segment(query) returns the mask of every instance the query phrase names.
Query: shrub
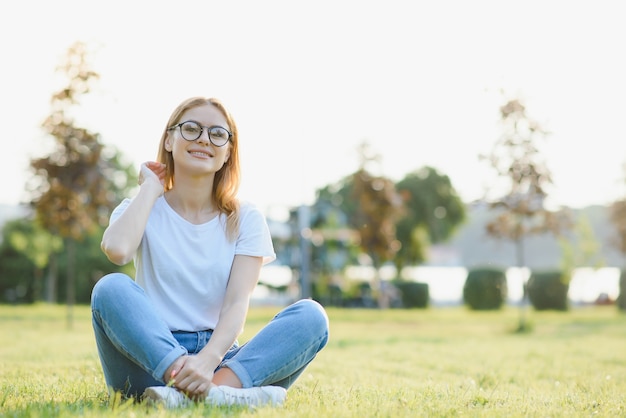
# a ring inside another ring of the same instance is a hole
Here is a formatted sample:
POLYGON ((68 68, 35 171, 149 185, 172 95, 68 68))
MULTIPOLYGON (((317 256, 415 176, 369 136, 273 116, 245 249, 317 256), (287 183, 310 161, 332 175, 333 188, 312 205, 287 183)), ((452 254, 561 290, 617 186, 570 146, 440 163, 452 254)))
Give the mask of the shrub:
POLYGON ((324 306, 343 306, 343 293, 342 289, 339 285, 332 283, 325 283, 320 281, 316 281, 311 284, 312 299, 318 302, 324 306))
POLYGON ((21 253, 17 252, 14 248, 7 246, 2 246, 0 249, 0 303, 33 303, 36 291, 35 286, 39 283, 36 283, 34 278, 36 269, 32 261, 21 253))
POLYGON ((562 271, 556 270, 554 271, 532 272, 528 280, 527 287, 528 297, 533 307, 537 310, 559 310, 564 311, 568 309, 568 294, 570 277, 562 271))
POLYGON ((477 310, 496 310, 501 308, 507 297, 508 291, 505 270, 492 267, 473 268, 468 273, 463 290, 463 295, 464 303, 472 309, 477 310))
POLYGON ((427 283, 404 281, 396 281, 394 284, 396 288, 400 291, 402 304, 403 308, 424 308, 428 307, 429 299, 429 287, 427 283))

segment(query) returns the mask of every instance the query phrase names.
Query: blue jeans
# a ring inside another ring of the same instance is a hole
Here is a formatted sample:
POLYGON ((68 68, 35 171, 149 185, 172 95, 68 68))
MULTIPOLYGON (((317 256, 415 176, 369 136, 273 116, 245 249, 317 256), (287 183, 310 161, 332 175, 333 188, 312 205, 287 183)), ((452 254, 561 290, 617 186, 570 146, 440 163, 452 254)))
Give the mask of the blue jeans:
MULTIPOLYGON (((171 332, 141 288, 127 275, 120 273, 111 273, 100 279, 93 289, 91 301, 93 326, 99 356, 103 369, 105 380, 109 390, 120 391, 127 396, 141 395, 146 387, 164 385, 163 376, 167 368, 180 356, 197 354, 211 338, 212 330, 193 332, 171 332)), ((323 307, 313 300, 303 299, 283 309, 252 339, 241 346, 236 342, 228 351, 218 368, 227 367, 235 373, 244 387, 271 385, 289 388, 328 341, 329 331, 328 319, 323 307)))

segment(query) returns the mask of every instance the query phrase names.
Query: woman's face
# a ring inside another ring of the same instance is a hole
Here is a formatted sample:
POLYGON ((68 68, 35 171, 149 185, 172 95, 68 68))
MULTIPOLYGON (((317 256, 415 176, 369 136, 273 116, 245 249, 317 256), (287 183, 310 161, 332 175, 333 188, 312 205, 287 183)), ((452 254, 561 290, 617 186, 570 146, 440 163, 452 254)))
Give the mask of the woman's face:
MULTIPOLYGON (((207 127, 221 127, 231 131, 226 119, 218 109, 210 104, 206 104, 187 110, 180 119, 179 123, 193 121, 203 127, 200 137, 194 140, 186 140, 181 133, 181 127, 170 130, 165 142, 165 149, 172 153, 176 168, 176 174, 182 174, 185 170, 192 174, 206 174, 218 172, 227 160, 230 154, 231 143, 229 142, 222 146, 216 146, 210 141, 207 127)), ((186 133, 187 138, 191 136, 186 133)))

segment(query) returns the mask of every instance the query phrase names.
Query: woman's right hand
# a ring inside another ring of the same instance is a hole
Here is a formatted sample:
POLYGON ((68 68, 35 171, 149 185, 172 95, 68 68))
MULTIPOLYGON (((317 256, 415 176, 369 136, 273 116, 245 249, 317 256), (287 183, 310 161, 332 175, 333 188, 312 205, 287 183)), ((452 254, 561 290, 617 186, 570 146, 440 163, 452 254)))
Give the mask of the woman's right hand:
POLYGON ((162 163, 153 161, 148 161, 141 164, 140 169, 138 180, 138 184, 141 186, 147 183, 153 183, 159 184, 161 193, 162 195, 164 187, 166 170, 166 165, 162 163))

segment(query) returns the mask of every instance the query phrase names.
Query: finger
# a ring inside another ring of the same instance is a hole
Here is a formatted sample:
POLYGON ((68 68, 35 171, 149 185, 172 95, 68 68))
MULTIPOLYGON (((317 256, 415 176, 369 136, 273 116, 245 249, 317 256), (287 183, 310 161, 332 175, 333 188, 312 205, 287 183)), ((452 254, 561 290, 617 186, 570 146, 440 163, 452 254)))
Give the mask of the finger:
POLYGON ((195 385, 190 385, 190 386, 187 390, 188 396, 193 399, 198 400, 205 398, 208 393, 208 391, 205 386, 206 385, 200 384, 201 385, 193 384, 195 385))
POLYGON ((160 162, 150 161, 146 163, 146 165, 150 170, 155 171, 163 170, 165 168, 165 164, 164 164, 160 162))
POLYGON ((190 378, 187 373, 179 371, 176 375, 175 384, 174 382, 175 387, 179 389, 184 392, 189 392, 191 388, 190 385, 193 383, 193 379, 190 378))

